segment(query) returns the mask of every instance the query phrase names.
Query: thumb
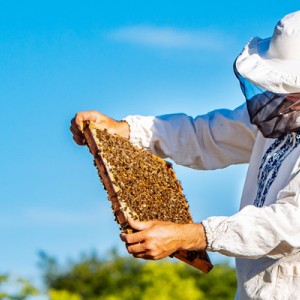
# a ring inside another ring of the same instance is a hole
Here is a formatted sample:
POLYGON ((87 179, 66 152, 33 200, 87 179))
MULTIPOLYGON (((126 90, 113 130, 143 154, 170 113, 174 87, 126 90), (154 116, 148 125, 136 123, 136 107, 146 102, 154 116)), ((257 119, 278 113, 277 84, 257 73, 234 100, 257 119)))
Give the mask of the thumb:
POLYGON ((133 218, 128 217, 128 223, 132 229, 134 229, 138 231, 144 230, 149 228, 153 226, 153 221, 138 221, 131 219, 133 218))

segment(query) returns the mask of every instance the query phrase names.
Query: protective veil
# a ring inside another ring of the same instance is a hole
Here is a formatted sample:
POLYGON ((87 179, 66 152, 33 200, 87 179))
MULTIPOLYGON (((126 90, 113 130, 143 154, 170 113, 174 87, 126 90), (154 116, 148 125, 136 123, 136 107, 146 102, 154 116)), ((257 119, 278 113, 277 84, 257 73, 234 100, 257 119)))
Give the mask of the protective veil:
POLYGON ((288 94, 282 93, 274 93, 266 90, 256 85, 239 74, 234 63, 234 71, 240 83, 244 95, 246 99, 247 107, 250 117, 251 123, 256 125, 263 135, 267 138, 276 138, 288 133, 299 131, 300 127, 300 93, 292 93, 288 94))

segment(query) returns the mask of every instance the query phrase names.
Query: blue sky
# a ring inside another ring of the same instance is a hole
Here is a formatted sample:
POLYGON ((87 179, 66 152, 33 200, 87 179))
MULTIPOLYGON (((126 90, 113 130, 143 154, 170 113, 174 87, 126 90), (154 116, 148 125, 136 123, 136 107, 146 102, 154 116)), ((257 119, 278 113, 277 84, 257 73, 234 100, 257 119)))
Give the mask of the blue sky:
MULTIPOLYGON (((232 71, 232 62, 251 36, 269 37, 276 22, 285 14, 299 9, 296 1, 189 1, 115 1, 12 1, 0 2, 0 118, 2 126, 0 154, 1 158, 0 221, 1 244, 0 249, 0 272, 10 272, 35 279, 37 275, 38 250, 43 250, 63 261, 71 257, 76 258, 81 253, 96 250, 103 255, 114 246, 124 252, 124 248, 118 237, 118 226, 114 223, 108 202, 87 149, 74 144, 69 131, 69 121, 78 110, 97 109, 119 120, 129 114, 157 115, 175 112, 184 112, 193 116, 221 107, 234 108, 244 101, 232 71)), ((225 170, 211 171, 197 171, 175 166, 178 176, 182 182, 195 222, 212 215, 231 215, 237 210, 245 173, 247 166, 234 166, 225 170)))

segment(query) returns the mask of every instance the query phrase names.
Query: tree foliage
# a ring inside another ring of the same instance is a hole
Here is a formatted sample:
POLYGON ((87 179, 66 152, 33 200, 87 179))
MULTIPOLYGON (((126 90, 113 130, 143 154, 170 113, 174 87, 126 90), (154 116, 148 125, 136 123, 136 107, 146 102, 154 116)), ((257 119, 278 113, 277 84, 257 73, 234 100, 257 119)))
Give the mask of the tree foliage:
POLYGON ((181 262, 177 262, 166 259, 161 261, 152 262, 135 259, 129 256, 123 257, 112 251, 105 259, 101 258, 95 253, 81 257, 78 261, 73 261, 64 266, 59 265, 55 259, 45 254, 41 254, 41 264, 44 276, 44 280, 49 291, 49 296, 50 300, 129 300, 162 300, 177 299, 204 300, 209 299, 220 300, 233 299, 236 287, 236 281, 234 269, 227 265, 216 265, 209 274, 204 274, 197 270, 181 262))
POLYGON ((39 293, 37 289, 27 280, 23 278, 15 278, 6 274, 0 274, 0 300, 23 300, 28 299, 28 297, 37 295, 39 293))

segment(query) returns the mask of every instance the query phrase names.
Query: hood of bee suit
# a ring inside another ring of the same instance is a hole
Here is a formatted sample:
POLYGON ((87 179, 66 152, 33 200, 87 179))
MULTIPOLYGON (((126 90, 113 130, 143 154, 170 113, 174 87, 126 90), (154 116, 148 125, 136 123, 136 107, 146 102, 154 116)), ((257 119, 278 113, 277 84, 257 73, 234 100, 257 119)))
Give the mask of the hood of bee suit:
POLYGON ((250 116, 251 122, 257 126, 264 136, 274 138, 286 133, 300 130, 300 42, 300 10, 283 17, 276 25, 272 37, 264 39, 257 37, 251 39, 237 58, 234 64, 234 70, 236 75, 240 82, 242 90, 246 98, 248 111, 250 116))
POLYGON ((272 37, 263 39, 258 37, 252 38, 246 45, 241 53, 237 58, 235 62, 235 66, 239 74, 256 85, 271 92, 278 93, 300 93, 300 10, 283 17, 276 25, 272 37))

